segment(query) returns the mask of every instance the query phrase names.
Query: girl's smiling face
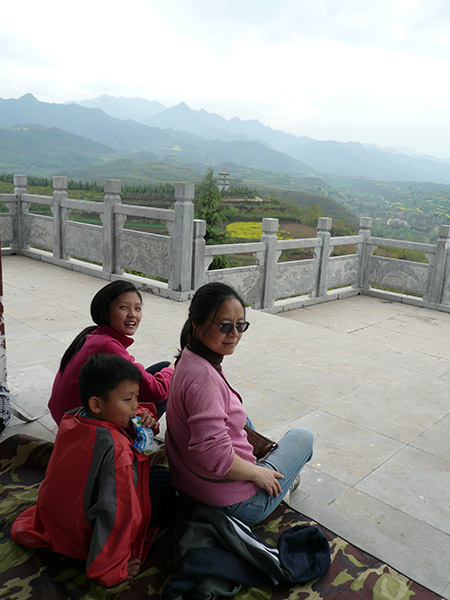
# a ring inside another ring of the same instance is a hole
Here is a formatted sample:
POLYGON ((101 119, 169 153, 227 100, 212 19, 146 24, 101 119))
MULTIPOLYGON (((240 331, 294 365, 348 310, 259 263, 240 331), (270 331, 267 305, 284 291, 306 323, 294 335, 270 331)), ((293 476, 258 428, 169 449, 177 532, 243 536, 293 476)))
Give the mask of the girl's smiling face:
POLYGON ((194 333, 197 338, 211 350, 222 355, 232 355, 243 334, 237 331, 235 326, 230 333, 222 334, 219 327, 222 323, 229 322, 236 324, 245 320, 245 314, 244 309, 240 302, 235 298, 223 301, 216 313, 215 309, 201 326, 193 322, 194 333))
POLYGON ((132 291, 123 293, 113 300, 109 306, 108 313, 109 321, 109 325, 118 332, 125 335, 130 336, 134 335, 139 325, 142 318, 142 304, 138 294, 132 291))

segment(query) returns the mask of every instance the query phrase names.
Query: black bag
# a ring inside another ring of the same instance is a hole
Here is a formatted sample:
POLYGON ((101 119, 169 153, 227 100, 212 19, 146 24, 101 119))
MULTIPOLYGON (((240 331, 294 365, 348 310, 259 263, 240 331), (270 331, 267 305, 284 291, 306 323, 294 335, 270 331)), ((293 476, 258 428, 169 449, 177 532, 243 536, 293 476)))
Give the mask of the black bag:
POLYGON ((3 431, 10 421, 11 411, 8 389, 0 382, 0 433, 3 431))

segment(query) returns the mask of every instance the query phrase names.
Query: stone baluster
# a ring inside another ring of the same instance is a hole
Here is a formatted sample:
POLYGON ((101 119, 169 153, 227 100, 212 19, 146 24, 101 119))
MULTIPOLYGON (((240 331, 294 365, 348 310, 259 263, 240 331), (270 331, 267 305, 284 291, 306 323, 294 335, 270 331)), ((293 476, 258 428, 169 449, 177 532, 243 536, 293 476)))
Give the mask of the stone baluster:
POLYGON ((192 282, 192 289, 195 291, 205 283, 205 273, 206 269, 205 262, 205 247, 206 243, 204 237, 206 233, 206 220, 194 219, 193 224, 193 259, 192 282))
POLYGON ((279 226, 279 220, 276 218, 262 218, 262 226, 263 234, 260 239, 265 245, 264 270, 262 294, 261 305, 262 308, 271 308, 274 304, 274 284, 276 265, 281 252, 277 250, 277 233, 279 226))
POLYGON ((447 266, 447 259, 450 236, 450 225, 441 225, 439 231, 439 238, 436 245, 436 251, 431 261, 429 255, 428 257, 431 271, 426 293, 424 295, 424 300, 429 302, 438 304, 442 302, 447 266))
POLYGON ((22 174, 14 174, 14 194, 16 199, 16 203, 12 205, 10 209, 12 217, 12 224, 13 236, 11 247, 14 250, 19 250, 28 248, 29 246, 26 233, 25 224, 25 216, 28 211, 30 202, 22 200, 22 195, 27 193, 27 176, 22 174))
POLYGON ((171 271, 169 275, 168 288, 177 292, 187 292, 191 290, 192 282, 192 272, 193 232, 194 208, 193 201, 195 193, 195 184, 176 183, 175 186, 174 224, 170 243, 171 271))
POLYGON ((310 295, 320 297, 327 295, 327 286, 328 268, 330 253, 331 253, 330 240, 331 235, 330 232, 332 225, 332 219, 325 217, 319 217, 318 222, 318 227, 317 238, 321 241, 321 245, 316 252, 316 248, 314 252, 317 262, 316 283, 315 288, 310 295))
MULTIPOLYGON (((103 225, 103 271, 107 273, 121 273, 120 258, 120 233, 121 227, 116 227, 117 224, 114 210, 115 206, 121 203, 121 181, 114 179, 105 179, 104 184, 105 195, 104 198, 104 211, 101 217, 103 225)), ((122 225, 123 227, 123 220, 121 220, 122 225)))
POLYGON ((53 216, 53 256, 57 259, 67 260, 68 256, 65 250, 66 225, 69 211, 67 208, 61 207, 61 201, 68 198, 68 178, 63 176, 55 176, 52 178, 53 186, 53 203, 51 209, 53 216))
POLYGON ((369 279, 369 260, 371 255, 377 247, 369 244, 368 241, 371 235, 371 230, 373 223, 373 219, 370 217, 360 217, 360 229, 358 233, 363 239, 362 243, 357 244, 357 252, 359 256, 358 271, 358 277, 356 287, 362 290, 367 290, 370 288, 369 279))

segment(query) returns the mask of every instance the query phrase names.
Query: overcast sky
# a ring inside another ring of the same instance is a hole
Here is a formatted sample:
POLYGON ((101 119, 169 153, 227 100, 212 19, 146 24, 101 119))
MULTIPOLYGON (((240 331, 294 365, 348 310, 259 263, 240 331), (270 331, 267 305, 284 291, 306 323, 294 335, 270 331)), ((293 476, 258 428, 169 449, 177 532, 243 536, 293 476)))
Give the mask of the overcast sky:
POLYGON ((450 159, 450 0, 221 0, 78 0, 72 3, 52 0, 22 0, 2 3, 0 26, 0 98, 17 98, 29 91, 42 101, 57 102, 94 98, 102 94, 157 100, 170 107, 184 100, 191 108, 215 112, 227 118, 257 119, 274 128, 319 139, 351 140, 383 146, 404 147, 450 159))

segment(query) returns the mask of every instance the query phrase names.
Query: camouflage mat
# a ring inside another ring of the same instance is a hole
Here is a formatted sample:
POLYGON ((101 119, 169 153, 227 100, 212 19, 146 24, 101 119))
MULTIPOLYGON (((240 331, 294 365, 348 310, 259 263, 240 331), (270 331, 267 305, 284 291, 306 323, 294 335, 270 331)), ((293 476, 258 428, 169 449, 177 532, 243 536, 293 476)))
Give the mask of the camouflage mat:
MULTIPOLYGON (((172 536, 166 529, 160 532, 139 575, 131 581, 109 588, 104 588, 85 578, 83 562, 58 555, 47 550, 26 548, 15 544, 9 536, 11 526, 17 515, 36 500, 39 486, 43 478, 53 445, 49 443, 20 433, 0 443, 0 598, 9 600, 48 599, 118 600, 159 599, 166 581, 174 572, 172 536)), ((294 600, 298 599, 321 600, 408 600, 415 598, 422 600, 436 600, 440 597, 397 572, 379 560, 364 552, 320 526, 330 543, 332 559, 331 567, 326 575, 305 585, 282 585, 272 588, 244 588, 235 596, 235 600, 294 600)), ((317 524, 283 503, 272 515, 254 529, 257 535, 275 545, 280 533, 296 524, 317 524)))

